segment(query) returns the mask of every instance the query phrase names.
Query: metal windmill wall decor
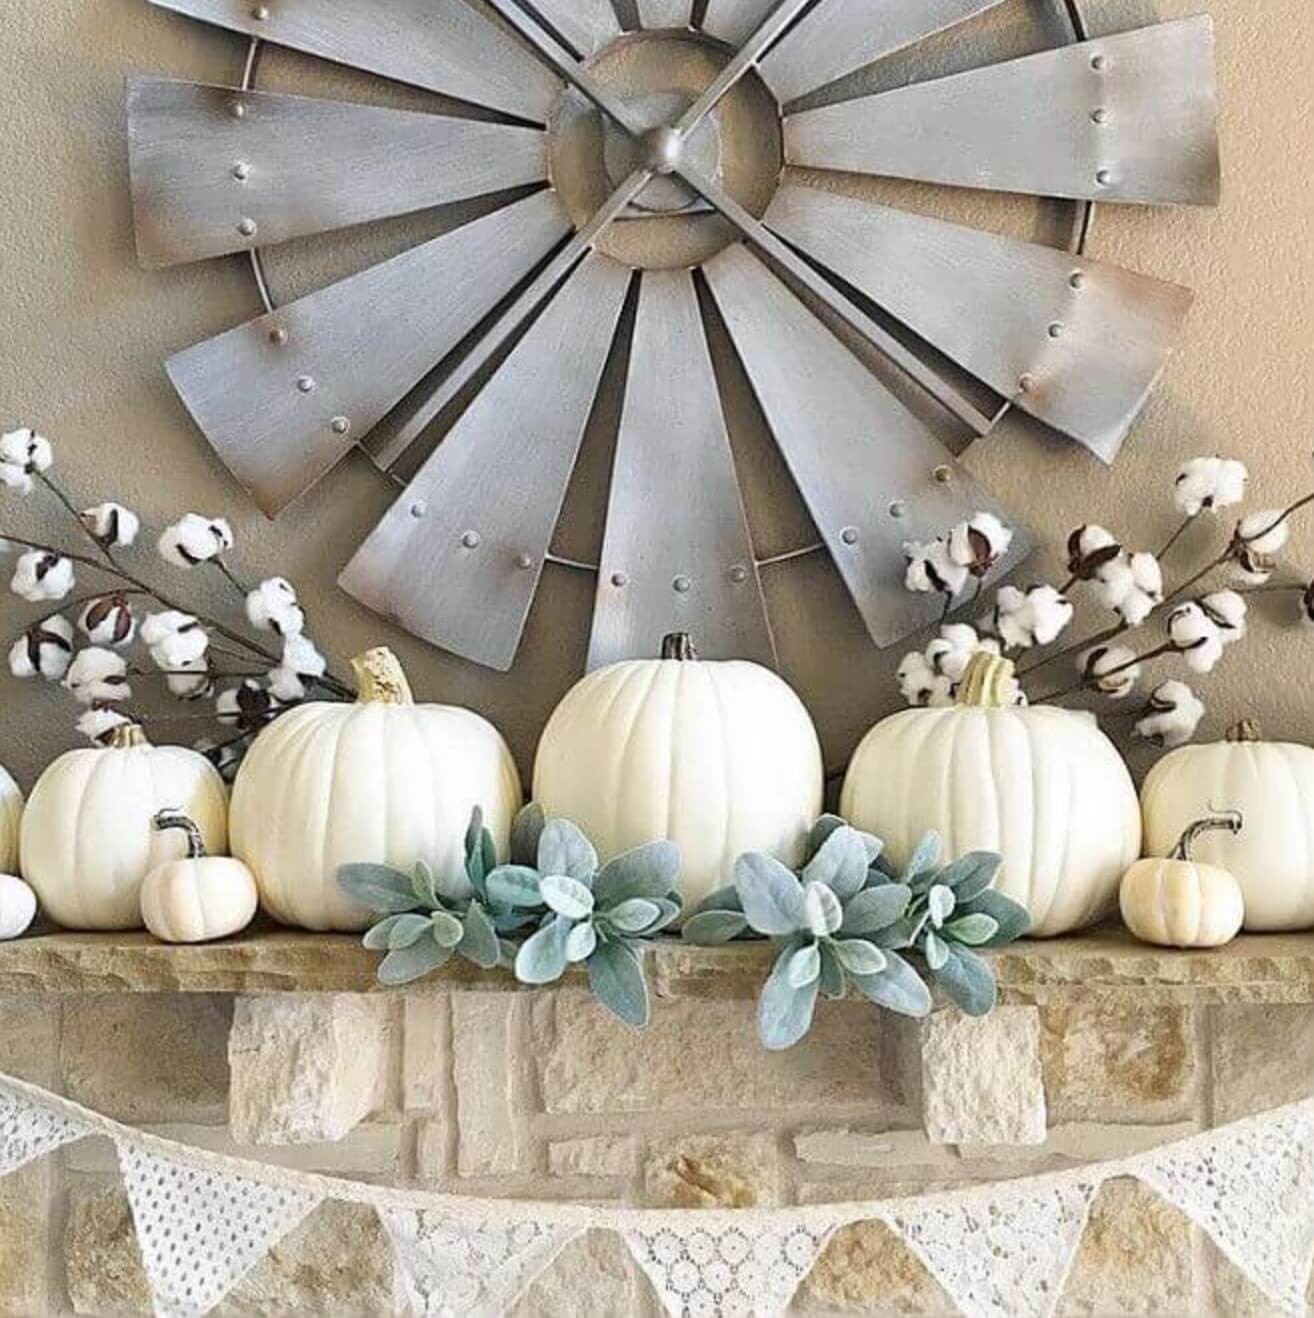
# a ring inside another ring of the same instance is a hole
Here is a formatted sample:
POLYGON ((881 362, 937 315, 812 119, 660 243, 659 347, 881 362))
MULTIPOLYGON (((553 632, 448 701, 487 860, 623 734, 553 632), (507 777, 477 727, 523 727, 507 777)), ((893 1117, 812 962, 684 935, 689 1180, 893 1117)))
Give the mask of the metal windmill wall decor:
POLYGON ((801 551, 829 552, 875 644, 887 646, 930 621, 936 604, 901 590, 902 545, 995 504, 856 350, 874 351, 979 435, 1015 405, 1112 461, 1178 340, 1191 295, 1184 289, 1070 252, 811 187, 795 167, 1070 200, 1088 217, 1091 203, 1214 204, 1219 184, 1211 20, 1204 16, 1088 40, 1075 0, 1067 0, 1073 41, 1048 51, 872 93, 843 94, 851 74, 996 8, 998 0, 637 0, 624 11, 640 30, 626 33, 610 0, 151 0, 251 39, 245 77, 237 88, 135 78, 128 87, 131 172, 140 258, 155 266, 251 252, 267 314, 172 357, 167 371, 199 427, 267 514, 278 514, 358 444, 405 488, 340 577, 347 591, 418 635, 482 665, 512 666, 628 299, 634 324, 599 564, 590 664, 651 651, 664 631, 695 630, 705 654, 774 660, 772 634, 706 333, 713 305, 821 540, 801 551), (268 296, 259 254, 272 245, 480 196, 498 201, 478 219, 276 309, 268 296), (467 103, 469 110, 424 112, 257 90, 254 70, 264 42, 467 103), (781 158, 765 208, 744 204, 723 158, 724 107, 751 83, 781 158), (661 269, 608 253, 614 234, 697 216, 722 236, 696 268, 661 269), (651 87, 666 41, 704 42, 717 71, 698 96, 651 87), (562 142, 584 132, 596 190, 582 219, 556 172, 562 142), (622 90, 600 72, 610 52, 646 41, 648 84, 622 90), (446 415, 457 417, 431 452, 418 442, 446 415))

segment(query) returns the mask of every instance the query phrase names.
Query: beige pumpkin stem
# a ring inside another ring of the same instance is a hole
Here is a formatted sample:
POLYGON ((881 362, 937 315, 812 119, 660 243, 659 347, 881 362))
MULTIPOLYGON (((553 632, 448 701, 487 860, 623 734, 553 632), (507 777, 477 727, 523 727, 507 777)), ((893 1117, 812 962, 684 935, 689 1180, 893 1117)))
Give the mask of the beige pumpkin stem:
POLYGON ((1195 822, 1184 832, 1169 858, 1175 860, 1188 862, 1192 860, 1192 849, 1196 841, 1202 836, 1208 833, 1225 831, 1235 835, 1240 833, 1244 826, 1244 815, 1239 811, 1230 811, 1205 818, 1195 822))
POLYGON ((158 813, 153 820, 153 827, 160 832, 177 830, 185 832, 188 842, 188 859, 195 860, 207 858, 207 852, 200 829, 191 818, 179 812, 165 810, 158 813))
POLYGON ((115 727, 109 736, 108 745, 110 749, 121 750, 151 745, 142 727, 136 724, 127 723, 115 727))
POLYGON ((1262 741, 1261 731, 1257 721, 1247 719, 1239 722, 1227 732, 1226 739, 1230 744, 1250 744, 1262 741))
POLYGON ((956 703, 961 706, 990 709, 1013 708, 1016 690, 1015 679, 1015 666, 1011 660, 981 652, 972 659, 959 686, 956 703))
POLYGON ((661 660, 688 662, 697 661, 699 657, 696 648, 690 635, 686 633, 673 633, 666 636, 663 640, 661 651, 661 660))
POLYGON ((391 650, 381 646, 354 658, 351 664, 358 684, 358 703, 376 703, 397 706, 409 706, 415 703, 410 685, 402 666, 391 650))

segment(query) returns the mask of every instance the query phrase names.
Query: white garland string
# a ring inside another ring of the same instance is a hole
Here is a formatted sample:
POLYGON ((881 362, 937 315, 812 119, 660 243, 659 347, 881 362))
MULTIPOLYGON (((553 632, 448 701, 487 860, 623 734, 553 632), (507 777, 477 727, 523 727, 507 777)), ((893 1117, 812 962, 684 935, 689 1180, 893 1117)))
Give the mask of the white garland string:
POLYGON ((1078 1249, 1092 1203, 1105 1182, 1130 1176, 1146 1184, 1202 1228, 1265 1295, 1287 1313, 1302 1314, 1314 1255, 1314 1100, 1285 1107, 1127 1158, 1005 1183, 874 1202, 724 1211, 626 1209, 611 1206, 480 1199, 376 1186, 277 1167, 193 1148, 136 1130, 25 1082, 0 1075, 0 1176, 79 1138, 100 1135, 114 1142, 131 1199, 138 1238, 160 1316, 195 1318, 210 1311, 275 1245, 325 1201, 369 1204, 377 1211, 395 1250, 400 1301, 422 1318, 500 1318, 576 1237, 591 1229, 619 1233, 673 1318, 773 1318, 782 1313, 836 1230, 861 1221, 881 1221, 909 1246, 968 1318, 1052 1318, 1078 1249))

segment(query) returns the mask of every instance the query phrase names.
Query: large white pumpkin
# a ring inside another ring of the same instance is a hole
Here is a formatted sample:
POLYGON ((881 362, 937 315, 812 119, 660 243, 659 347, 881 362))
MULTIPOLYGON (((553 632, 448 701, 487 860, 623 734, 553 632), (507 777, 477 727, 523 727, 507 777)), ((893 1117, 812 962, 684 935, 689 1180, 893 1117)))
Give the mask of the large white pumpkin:
POLYGON ((0 765, 0 872, 9 873, 16 869, 18 861, 20 820, 23 808, 23 798, 17 784, 4 768, 0 765))
POLYGON ((501 854, 506 855, 511 822, 523 799, 518 773, 506 742, 487 720, 463 708, 415 704, 404 673, 389 651, 375 650, 353 662, 360 690, 358 703, 310 703, 288 712, 262 732, 243 762, 235 784, 231 812, 232 852, 254 872, 264 908, 279 922, 315 930, 359 931, 378 918, 346 898, 337 885, 338 868, 349 863, 379 863, 409 870, 422 859, 437 873, 457 880, 464 872, 464 840, 474 806, 480 806, 501 854))
POLYGON ((1245 723, 1232 731, 1225 743, 1184 747, 1163 758, 1150 773, 1141 792, 1148 855, 1169 856, 1182 833, 1197 819, 1223 811, 1239 811, 1244 825, 1237 834, 1211 833, 1195 842, 1195 859, 1230 871, 1241 885, 1245 906, 1245 929, 1254 932, 1294 931, 1314 927, 1314 749, 1301 745, 1262 742, 1254 726, 1245 723))
POLYGON ((884 839, 888 856, 898 865, 908 860, 925 832, 939 832, 951 858, 977 850, 996 851, 1005 858, 997 889, 1029 910, 1032 937, 1053 937, 1096 922, 1115 908, 1121 878, 1140 853, 1141 827, 1136 791, 1126 764, 1090 714, 1047 707, 1011 706, 1012 664, 985 656, 975 661, 960 689, 958 706, 907 710, 882 722, 868 734, 854 755, 843 790, 840 812, 854 825, 884 839))
POLYGON ((549 816, 570 818, 590 837, 604 861, 636 846, 664 838, 676 842, 681 852, 680 888, 687 905, 694 905, 714 889, 732 881, 735 861, 745 851, 766 851, 792 866, 800 862, 808 832, 822 809, 824 775, 819 741, 809 714, 794 691, 779 676, 751 662, 698 662, 687 636, 666 638, 662 659, 623 662, 589 674, 566 695, 544 730, 535 765, 534 796, 549 816))
POLYGON ((48 767, 35 785, 22 819, 20 861, 24 876, 35 890, 47 915, 63 927, 81 930, 126 930, 142 927, 139 896, 142 883, 151 869, 187 853, 186 841, 178 835, 157 833, 152 821, 162 810, 181 810, 194 820, 210 851, 222 853, 227 846, 227 795, 219 774, 206 758, 184 747, 150 745, 140 727, 125 726, 117 730, 110 747, 75 750, 62 755, 48 767))

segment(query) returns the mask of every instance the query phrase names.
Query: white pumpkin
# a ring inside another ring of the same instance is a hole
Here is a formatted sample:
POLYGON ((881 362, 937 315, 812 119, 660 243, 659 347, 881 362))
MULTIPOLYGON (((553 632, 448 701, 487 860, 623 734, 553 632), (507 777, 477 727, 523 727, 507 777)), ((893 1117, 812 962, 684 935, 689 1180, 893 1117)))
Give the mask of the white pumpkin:
POLYGON ((464 873, 464 840, 474 806, 480 806, 501 855, 506 855, 511 823, 523 799, 518 773, 506 743, 490 722, 463 708, 415 704, 403 670, 388 650, 375 650, 353 662, 360 690, 358 703, 310 703, 291 710, 263 731, 245 758, 234 787, 231 815, 232 852, 253 871, 264 907, 279 922, 314 930, 360 931, 378 918, 346 898, 336 883, 338 868, 349 863, 382 863, 409 871, 422 859, 438 874, 458 881, 464 873))
POLYGON ((676 842, 681 852, 680 887, 687 906, 695 904, 713 890, 732 881, 735 861, 745 851, 766 851, 792 866, 800 862, 809 831, 822 809, 824 775, 819 741, 809 714, 794 691, 776 674, 749 662, 698 662, 688 637, 667 637, 661 660, 624 662, 590 673, 566 695, 546 726, 535 761, 534 796, 550 817, 570 818, 590 837, 604 861, 638 845, 665 839, 676 842))
POLYGON ((1263 742, 1251 723, 1235 727, 1225 743, 1180 748, 1162 759, 1149 774, 1141 792, 1148 855, 1168 856, 1184 831, 1196 820, 1219 811, 1237 811, 1245 826, 1236 834, 1210 834, 1195 846, 1198 859, 1231 872, 1241 886, 1245 904, 1245 928, 1252 932, 1298 931, 1314 927, 1314 749, 1300 745, 1263 742))
POLYGON ((0 941, 9 941, 19 937, 33 924, 37 909, 37 898, 31 887, 19 877, 5 873, 0 873, 0 941))
POLYGON ((1119 894, 1124 923, 1139 940, 1156 945, 1183 948, 1216 948, 1234 940, 1243 925, 1245 912, 1242 890, 1234 876, 1219 867, 1195 862, 1191 849, 1199 838, 1215 831, 1239 832, 1243 823, 1238 815, 1200 820, 1183 834, 1170 858, 1138 860, 1125 875, 1119 894))
POLYGON ((162 863, 186 853, 185 843, 177 836, 157 833, 152 822, 160 810, 180 810, 195 821, 211 851, 224 852, 227 842, 227 800, 223 780, 210 762, 189 748, 152 746, 138 726, 117 729, 110 747, 69 751, 49 766, 34 787, 21 826, 21 867, 50 918, 64 927, 82 930, 127 930, 141 927, 140 887, 147 874, 162 863))
POLYGON ((23 797, 16 783, 4 768, 0 765, 0 872, 9 872, 15 869, 18 863, 20 822, 23 809, 23 797))
POLYGON ((153 822, 157 831, 179 830, 187 839, 188 852, 185 859, 170 861, 152 870, 142 885, 140 900, 142 917, 148 931, 160 941, 175 944, 195 944, 226 937, 241 931, 253 920, 258 909, 258 891, 252 871, 239 860, 207 855, 203 837, 191 819, 182 814, 162 811, 153 822))
POLYGON ((1009 661, 980 655, 963 679, 956 707, 908 709, 882 722, 867 735, 853 757, 842 793, 841 812, 853 825, 881 837, 894 864, 906 863, 925 832, 939 832, 951 858, 976 850, 996 851, 1004 857, 997 889, 1029 910, 1032 938, 1057 936, 1098 921, 1115 909, 1121 877, 1140 854, 1141 825, 1135 788, 1126 764, 1090 714, 1045 706, 1029 708, 1012 705, 1013 667, 1009 661))

